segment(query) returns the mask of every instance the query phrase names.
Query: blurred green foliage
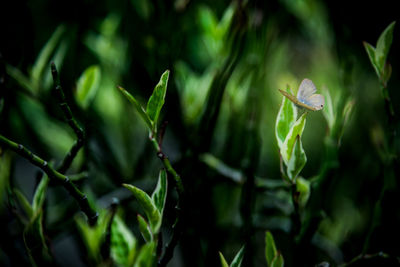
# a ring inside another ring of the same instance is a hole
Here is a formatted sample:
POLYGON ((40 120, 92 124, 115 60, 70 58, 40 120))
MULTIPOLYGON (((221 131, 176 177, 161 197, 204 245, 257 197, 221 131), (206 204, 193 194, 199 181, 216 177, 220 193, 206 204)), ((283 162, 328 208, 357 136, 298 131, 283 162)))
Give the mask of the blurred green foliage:
POLYGON ((326 260, 334 266, 356 259, 355 266, 388 266, 399 262, 400 213, 394 204, 399 202, 398 171, 399 140, 397 135, 400 93, 394 89, 399 86, 398 30, 392 21, 396 18, 393 5, 384 1, 359 13, 359 4, 336 1, 303 0, 255 1, 197 1, 183 0, 153 1, 139 0, 119 1, 13 1, 3 11, 9 16, 0 16, 9 36, 0 46, 0 134, 22 144, 56 166, 65 158, 76 139, 56 101, 50 69, 51 61, 57 65, 65 95, 74 117, 85 132, 85 142, 66 174, 88 197, 90 203, 100 213, 97 225, 91 228, 70 195, 22 158, 0 145, 0 266, 48 265, 67 266, 155 266, 165 256, 175 236, 179 239, 167 266, 313 266, 326 260), (325 99, 323 111, 305 113, 280 94, 278 88, 295 94, 303 78, 311 79, 325 99))

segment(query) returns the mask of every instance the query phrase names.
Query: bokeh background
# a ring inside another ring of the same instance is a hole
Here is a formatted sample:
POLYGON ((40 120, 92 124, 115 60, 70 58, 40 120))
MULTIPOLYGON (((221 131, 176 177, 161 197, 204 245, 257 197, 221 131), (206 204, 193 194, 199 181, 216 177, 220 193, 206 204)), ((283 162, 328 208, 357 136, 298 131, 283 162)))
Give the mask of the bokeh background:
MULTIPOLYGON (((169 266, 219 266, 219 251, 231 260, 243 244, 247 244, 245 266, 266 266, 264 255, 264 234, 267 229, 272 232, 288 266, 312 266, 326 260, 334 266, 349 261, 361 253, 383 183, 384 172, 392 167, 382 164, 381 149, 387 145, 385 137, 387 122, 379 82, 362 44, 364 40, 374 45, 381 32, 399 16, 394 1, 380 1, 373 4, 354 1, 282 0, 276 1, 197 1, 183 0, 79 1, 17 0, 9 2, 0 9, 1 97, 4 103, 0 117, 0 133, 28 147, 43 158, 56 162, 62 159, 74 141, 74 133, 65 122, 54 98, 49 63, 54 60, 59 70, 62 84, 73 113, 86 132, 87 142, 69 170, 69 174, 84 173, 85 178, 77 181, 78 186, 89 195, 92 203, 99 209, 106 209, 116 196, 120 201, 120 211, 127 225, 140 240, 136 217, 140 209, 132 196, 121 184, 130 182, 148 192, 154 188, 161 164, 148 140, 148 133, 138 114, 116 89, 117 84, 123 86, 144 105, 165 69, 171 70, 165 105, 161 115, 161 123, 168 122, 162 148, 180 174, 189 193, 186 205, 189 209, 182 237, 169 266), (311 79, 322 94, 332 96, 332 106, 309 114, 302 141, 308 161, 301 175, 307 182, 322 174, 327 177, 323 189, 313 201, 321 204, 322 217, 307 245, 300 249, 293 245, 290 188, 284 186, 280 173, 279 151, 275 136, 275 122, 282 98, 278 90, 290 86, 295 93, 303 77, 311 79), (76 92, 82 73, 90 67, 94 68, 96 89, 90 102, 81 104, 76 92), (351 108, 347 118, 339 121, 344 104, 351 108), (335 156, 327 155, 329 142, 336 142, 335 156), (44 64, 44 72, 31 74, 37 64, 44 64), (41 53, 49 53, 45 62, 38 63, 37 59, 41 53), (339 122, 339 133, 333 133, 332 126, 339 122)), ((10 152, 2 151, 0 162, 0 230, 0 266, 27 266, 29 260, 23 244, 21 227, 8 205, 7 188, 18 188, 30 201, 38 181, 38 170, 23 159, 10 152)), ((58 266, 90 266, 75 219, 78 209, 75 203, 61 187, 51 186, 47 194, 45 220, 45 233, 58 266)), ((389 266, 399 254, 400 221, 398 177, 394 177, 379 206, 381 213, 369 245, 368 253, 386 252, 391 259, 375 258, 353 266, 389 266)), ((396 114, 399 114, 399 30, 396 24, 389 58, 393 71, 388 86, 396 114)), ((163 230, 167 241, 175 216, 176 192, 170 187, 163 230)))

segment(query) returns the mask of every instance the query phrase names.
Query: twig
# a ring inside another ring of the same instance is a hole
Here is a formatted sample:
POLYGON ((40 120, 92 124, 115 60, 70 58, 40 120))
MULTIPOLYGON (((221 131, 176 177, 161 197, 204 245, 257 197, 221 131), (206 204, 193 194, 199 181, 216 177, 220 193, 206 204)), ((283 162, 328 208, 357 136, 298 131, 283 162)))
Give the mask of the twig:
POLYGON ((83 130, 73 116, 70 108, 66 100, 63 90, 61 86, 60 80, 54 61, 51 64, 51 70, 54 83, 54 90, 61 109, 63 113, 65 119, 68 124, 75 133, 77 139, 72 147, 65 157, 60 165, 57 169, 58 172, 64 173, 70 166, 73 160, 84 143, 85 135, 83 130))
MULTIPOLYGON (((172 166, 168 158, 163 152, 161 147, 163 142, 156 140, 154 133, 150 133, 150 140, 154 147, 157 152, 157 155, 162 162, 167 171, 167 172, 171 174, 175 181, 176 187, 178 194, 178 202, 176 208, 177 211, 176 220, 172 227, 173 231, 172 236, 170 242, 166 245, 164 254, 158 262, 158 266, 166 266, 173 256, 174 250, 180 238, 182 231, 183 222, 182 213, 182 209, 181 204, 183 201, 184 194, 185 192, 181 177, 179 175, 172 166)), ((160 133, 162 136, 165 131, 165 126, 160 133)), ((162 138, 159 139, 162 140, 162 138)))
POLYGON ((184 189, 181 177, 179 175, 172 166, 171 163, 168 158, 163 152, 161 148, 161 144, 159 144, 153 135, 150 135, 150 139, 154 146, 157 152, 157 156, 159 157, 167 171, 169 173, 172 175, 176 183, 177 190, 180 198, 184 193, 184 189))
POLYGON ((163 143, 163 139, 165 134, 166 128, 168 124, 168 121, 165 121, 161 126, 159 132, 159 137, 158 144, 160 148, 162 144, 163 143))
POLYGON ((97 221, 98 215, 96 211, 90 206, 86 195, 79 190, 69 178, 51 167, 47 162, 38 156, 34 154, 29 150, 22 145, 14 142, 1 135, 0 136, 0 144, 5 147, 15 152, 28 160, 34 165, 40 168, 47 174, 49 178, 55 181, 60 183, 70 194, 77 202, 81 209, 85 214, 88 218, 90 225, 95 225, 97 221))

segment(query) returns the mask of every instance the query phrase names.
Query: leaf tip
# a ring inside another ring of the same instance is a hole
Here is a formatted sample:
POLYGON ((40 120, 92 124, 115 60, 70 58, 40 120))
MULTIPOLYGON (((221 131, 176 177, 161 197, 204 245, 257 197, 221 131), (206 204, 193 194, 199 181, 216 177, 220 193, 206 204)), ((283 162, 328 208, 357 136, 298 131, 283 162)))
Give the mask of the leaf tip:
POLYGON ((129 184, 123 183, 122 186, 128 189, 132 186, 129 184))

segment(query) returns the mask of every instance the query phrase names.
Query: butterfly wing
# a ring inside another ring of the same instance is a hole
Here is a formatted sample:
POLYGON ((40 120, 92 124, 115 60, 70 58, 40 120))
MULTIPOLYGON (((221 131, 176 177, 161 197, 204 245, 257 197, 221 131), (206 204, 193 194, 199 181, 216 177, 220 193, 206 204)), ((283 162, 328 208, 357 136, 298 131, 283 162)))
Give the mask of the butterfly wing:
POLYGON ((313 110, 321 110, 323 107, 325 103, 324 96, 320 94, 314 94, 312 95, 306 99, 305 104, 313 108, 313 110))
POLYGON ((298 90, 297 97, 299 101, 305 103, 306 100, 310 97, 316 93, 316 87, 312 81, 308 79, 304 79, 301 83, 298 90))
POLYGON ((298 92, 297 97, 294 96, 290 94, 285 91, 279 89, 280 92, 291 101, 298 106, 302 108, 304 108, 313 111, 321 110, 323 107, 325 103, 324 96, 320 94, 315 94, 316 90, 316 88, 312 81, 308 79, 304 79, 301 84, 298 92))

